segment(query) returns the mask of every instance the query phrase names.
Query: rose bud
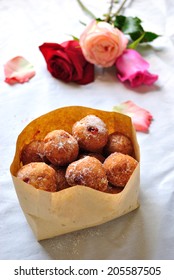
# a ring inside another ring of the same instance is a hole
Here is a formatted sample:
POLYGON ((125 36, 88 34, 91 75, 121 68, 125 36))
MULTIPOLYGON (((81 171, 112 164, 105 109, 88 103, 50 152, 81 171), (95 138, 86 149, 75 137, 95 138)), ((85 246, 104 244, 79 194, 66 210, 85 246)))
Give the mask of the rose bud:
POLYGON ((132 49, 126 49, 123 53, 116 61, 116 68, 118 72, 118 74, 117 75, 121 82, 129 81, 131 86, 131 87, 135 87, 139 86, 143 84, 147 85, 151 85, 158 79, 158 75, 152 74, 146 70, 149 68, 149 63, 136 51, 132 49))

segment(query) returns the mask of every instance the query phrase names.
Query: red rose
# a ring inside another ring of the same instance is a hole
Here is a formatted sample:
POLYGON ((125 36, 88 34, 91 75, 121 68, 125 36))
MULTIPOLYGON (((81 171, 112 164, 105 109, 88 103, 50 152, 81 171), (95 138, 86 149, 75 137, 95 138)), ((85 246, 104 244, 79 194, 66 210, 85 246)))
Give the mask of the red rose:
POLYGON ((75 82, 82 85, 87 84, 94 81, 94 65, 86 61, 83 55, 78 41, 74 40, 70 40, 72 41, 67 41, 60 44, 54 43, 45 43, 39 47, 39 48, 43 55, 46 61, 48 70, 52 75, 52 76, 65 82, 75 82))

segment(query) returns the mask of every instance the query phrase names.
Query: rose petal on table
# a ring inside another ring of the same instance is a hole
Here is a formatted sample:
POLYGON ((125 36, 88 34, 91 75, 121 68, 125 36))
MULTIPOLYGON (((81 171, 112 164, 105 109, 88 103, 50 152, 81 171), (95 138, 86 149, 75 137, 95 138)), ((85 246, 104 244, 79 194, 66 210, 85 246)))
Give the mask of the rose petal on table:
POLYGON ((5 82, 11 85, 12 85, 16 83, 23 83, 27 82, 35 75, 34 66, 22 56, 16 56, 8 61, 4 66, 5 80, 5 82))
POLYGON ((153 119, 153 117, 150 112, 137 105, 131 101, 127 101, 113 107, 113 111, 117 112, 130 116, 132 120, 132 122, 136 130, 137 131, 144 132, 148 132, 149 128, 150 125, 153 119))

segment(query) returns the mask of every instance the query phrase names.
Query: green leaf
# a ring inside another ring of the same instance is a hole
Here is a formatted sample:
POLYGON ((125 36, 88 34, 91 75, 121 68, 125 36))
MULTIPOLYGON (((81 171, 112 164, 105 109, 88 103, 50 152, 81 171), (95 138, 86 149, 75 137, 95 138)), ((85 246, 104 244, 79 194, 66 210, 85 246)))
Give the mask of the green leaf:
POLYGON ((81 21, 79 21, 82 25, 86 26, 86 23, 85 23, 81 21))
POLYGON ((136 41, 138 39, 143 35, 144 35, 145 31, 139 32, 141 31, 137 32, 136 32, 129 34, 132 40, 132 41, 136 41))
POLYGON ((98 22, 103 22, 104 20, 100 18, 99 18, 94 19, 98 22))
POLYGON ((120 15, 118 16, 116 16, 114 22, 114 26, 121 30, 123 33, 129 35, 130 37, 133 42, 128 46, 131 48, 136 48, 139 43, 151 42, 152 41, 158 37, 159 37, 159 35, 151 32, 146 32, 143 28, 141 24, 142 21, 137 17, 127 17, 120 15))
POLYGON ((141 25, 141 20, 139 18, 135 17, 127 17, 120 15, 118 17, 117 15, 114 21, 114 26, 120 29, 123 33, 128 34, 137 33, 141 33, 144 31, 141 25))
POLYGON ((141 25, 141 20, 139 18, 135 17, 134 18, 132 17, 127 17, 125 20, 124 25, 122 29, 122 31, 126 34, 138 33, 142 33, 144 31, 141 25))
POLYGON ((145 32, 145 34, 141 42, 150 42, 159 37, 161 35, 159 35, 155 33, 149 32, 145 32))
POLYGON ((139 43, 144 43, 151 42, 155 39, 161 35, 154 34, 156 33, 148 32, 143 32, 142 34, 137 32, 137 33, 130 34, 130 36, 133 42, 127 47, 131 48, 135 48, 134 49, 138 46, 139 43))
POLYGON ((113 20, 114 27, 116 27, 121 30, 122 30, 123 27, 125 22, 126 17, 121 15, 117 16, 116 15, 114 22, 113 20))
POLYGON ((73 39, 74 40, 79 41, 79 38, 73 35, 71 35, 73 39))

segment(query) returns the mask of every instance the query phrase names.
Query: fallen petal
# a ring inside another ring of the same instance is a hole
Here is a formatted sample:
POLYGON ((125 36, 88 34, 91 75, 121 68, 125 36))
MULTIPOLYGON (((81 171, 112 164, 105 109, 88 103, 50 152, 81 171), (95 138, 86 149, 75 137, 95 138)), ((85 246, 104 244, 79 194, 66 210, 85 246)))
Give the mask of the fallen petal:
POLYGON ((22 56, 18 56, 11 59, 4 65, 5 81, 7 83, 11 85, 15 84, 16 83, 24 83, 29 81, 35 74, 34 68, 32 64, 23 57, 22 56))
POLYGON ((153 117, 150 112, 140 107, 131 101, 128 101, 124 102, 119 105, 113 107, 113 111, 117 112, 130 116, 132 120, 132 122, 136 130, 137 131, 144 132, 148 132, 149 128, 150 125, 153 119, 153 117))

